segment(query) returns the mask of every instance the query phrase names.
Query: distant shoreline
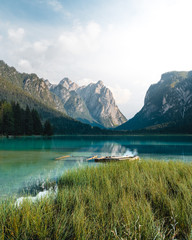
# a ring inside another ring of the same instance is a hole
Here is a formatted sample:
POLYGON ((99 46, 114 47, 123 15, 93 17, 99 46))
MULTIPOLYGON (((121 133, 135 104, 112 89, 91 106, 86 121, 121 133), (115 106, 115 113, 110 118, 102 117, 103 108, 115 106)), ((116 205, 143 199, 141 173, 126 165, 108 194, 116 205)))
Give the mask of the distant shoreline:
POLYGON ((66 137, 71 136, 76 137, 80 136, 89 137, 116 137, 137 136, 192 136, 192 134, 158 134, 160 133, 156 134, 137 134, 131 133, 133 134, 111 134, 113 135, 107 134, 102 134, 104 135, 98 134, 99 135, 95 134, 91 135, 85 134, 75 134, 77 135, 71 134, 72 135, 68 134, 64 135, 65 134, 58 135, 60 134, 55 134, 51 136, 35 135, 29 135, 31 136, 25 135, 18 135, 20 136, 9 135, 8 137, 6 136, 0 135, 0 138, 18 138, 36 138, 47 138, 62 137, 66 137))

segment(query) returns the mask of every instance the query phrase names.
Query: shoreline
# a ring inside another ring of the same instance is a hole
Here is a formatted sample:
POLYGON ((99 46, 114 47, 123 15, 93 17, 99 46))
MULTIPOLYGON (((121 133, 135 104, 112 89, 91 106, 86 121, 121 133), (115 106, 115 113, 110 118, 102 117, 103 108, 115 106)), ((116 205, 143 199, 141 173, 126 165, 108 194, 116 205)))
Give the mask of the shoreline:
POLYGON ((128 135, 124 134, 110 135, 111 134, 106 135, 106 134, 91 135, 83 134, 75 134, 77 135, 71 134, 72 135, 68 134, 64 135, 65 134, 55 134, 51 136, 35 135, 22 135, 18 136, 10 135, 8 137, 6 136, 0 135, 0 139, 4 138, 6 139, 23 138, 46 138, 63 137, 130 137, 128 136, 133 137, 155 137, 153 136, 162 137, 160 136, 169 137, 175 136, 182 137, 186 137, 184 136, 192 137, 192 134, 171 134, 167 133, 169 134, 126 134, 128 135))
POLYGON ((29 201, 23 201, 22 207, 16 208, 13 202, 7 201, 0 205, 0 220, 2 224, 0 231, 0 237, 12 238, 27 239, 23 236, 28 236, 28 238, 43 239, 115 239, 119 238, 154 239, 155 235, 159 240, 163 233, 168 237, 164 239, 170 239, 174 236, 178 239, 190 239, 192 227, 192 163, 154 161, 150 160, 149 161, 133 162, 123 162, 104 164, 94 167, 71 170, 64 174, 58 181, 58 192, 56 197, 46 197, 33 203, 29 201))

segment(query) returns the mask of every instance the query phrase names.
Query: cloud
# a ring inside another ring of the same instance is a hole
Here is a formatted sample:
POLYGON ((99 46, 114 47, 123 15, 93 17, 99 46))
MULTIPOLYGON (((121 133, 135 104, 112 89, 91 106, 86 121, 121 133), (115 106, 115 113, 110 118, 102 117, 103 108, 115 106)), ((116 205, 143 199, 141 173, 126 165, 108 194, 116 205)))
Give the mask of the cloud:
POLYGON ((77 81, 77 82, 79 86, 83 86, 87 85, 91 83, 95 83, 98 82, 93 80, 93 79, 88 78, 84 78, 82 79, 77 81))
POLYGON ((61 3, 57 0, 40 0, 40 2, 42 2, 46 4, 52 8, 52 10, 58 13, 59 13, 59 12, 63 14, 67 17, 71 17, 72 15, 70 12, 65 9, 61 3))
POLYGON ((18 67, 21 69, 23 70, 21 71, 27 72, 31 72, 32 71, 32 67, 29 61, 25 59, 20 59, 18 63, 18 67))
POLYGON ((115 87, 111 87, 111 86, 108 87, 112 92, 116 102, 116 104, 121 104, 119 105, 126 104, 129 102, 129 101, 131 97, 131 91, 129 89, 125 88, 121 88, 121 87, 116 85, 115 87))
POLYGON ((43 40, 39 41, 37 41, 33 43, 33 48, 37 53, 41 53, 46 52, 49 46, 49 41, 43 40))
POLYGON ((9 39, 11 39, 13 41, 18 41, 18 42, 23 40, 24 34, 25 34, 25 30, 22 28, 17 28, 19 29, 14 30, 16 29, 9 29, 8 32, 9 39))
POLYGON ((63 6, 62 5, 59 1, 55 0, 48 0, 47 3, 49 5, 54 8, 52 9, 55 11, 59 11, 63 10, 63 6))
POLYGON ((89 52, 94 52, 98 50, 99 46, 99 37, 101 33, 101 29, 100 25, 92 21, 88 23, 86 27, 82 27, 80 24, 71 31, 66 31, 61 34, 58 39, 58 43, 64 53, 69 52, 73 54, 80 54, 84 53, 85 54, 89 52))
POLYGON ((88 35, 89 37, 90 35, 90 38, 94 39, 98 37, 99 36, 101 32, 101 28, 99 24, 93 21, 91 21, 86 27, 86 31, 88 35))

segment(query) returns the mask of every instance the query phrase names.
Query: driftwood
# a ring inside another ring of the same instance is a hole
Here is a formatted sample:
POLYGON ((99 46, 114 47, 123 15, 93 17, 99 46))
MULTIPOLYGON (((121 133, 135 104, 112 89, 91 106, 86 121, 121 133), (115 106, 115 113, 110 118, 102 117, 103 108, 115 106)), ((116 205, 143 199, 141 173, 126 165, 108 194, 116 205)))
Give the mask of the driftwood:
POLYGON ((133 161, 141 159, 138 157, 140 156, 132 156, 134 157, 127 156, 123 156, 117 157, 119 156, 114 156, 110 157, 112 156, 106 156, 108 157, 95 158, 95 162, 103 162, 118 161, 126 161, 124 160, 129 161, 133 161))
POLYGON ((93 159, 95 159, 99 156, 94 156, 85 160, 88 161, 93 159))
POLYGON ((70 157, 70 155, 67 155, 63 156, 60 157, 54 159, 56 160, 60 160, 70 157))

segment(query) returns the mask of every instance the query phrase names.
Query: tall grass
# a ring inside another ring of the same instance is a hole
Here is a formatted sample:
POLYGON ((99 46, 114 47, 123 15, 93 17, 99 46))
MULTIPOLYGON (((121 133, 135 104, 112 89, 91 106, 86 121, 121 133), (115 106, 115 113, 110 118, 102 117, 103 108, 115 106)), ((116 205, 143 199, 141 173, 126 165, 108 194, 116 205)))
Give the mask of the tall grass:
POLYGON ((191 239, 192 219, 192 165, 184 163, 174 162, 143 161, 139 162, 121 162, 102 165, 98 167, 88 168, 71 171, 61 177, 58 184, 59 190, 56 199, 50 197, 35 203, 26 202, 16 208, 13 201, 7 201, 1 204, 0 209, 0 239, 64 239, 132 239, 136 240, 145 239, 147 240, 152 239, 156 240, 165 239, 191 239))

